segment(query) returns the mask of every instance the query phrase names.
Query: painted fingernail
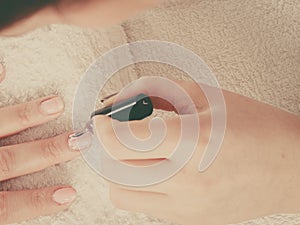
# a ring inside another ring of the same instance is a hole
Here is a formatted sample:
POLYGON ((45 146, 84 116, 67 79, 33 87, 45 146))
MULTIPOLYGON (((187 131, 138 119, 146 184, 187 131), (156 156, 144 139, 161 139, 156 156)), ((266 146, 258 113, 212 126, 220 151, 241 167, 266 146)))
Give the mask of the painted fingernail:
POLYGON ((43 113, 47 115, 57 114, 58 113, 62 111, 64 107, 64 104, 61 98, 59 97, 54 97, 50 99, 48 99, 46 100, 41 103, 40 108, 43 113))
POLYGON ((61 205, 68 204, 74 201, 76 197, 76 190, 72 188, 62 188, 57 190, 56 190, 53 195, 53 200, 57 203, 61 205))
POLYGON ((91 146, 92 140, 92 135, 88 132, 76 132, 78 133, 70 134, 68 142, 70 149, 77 151, 79 151, 87 149, 91 146))

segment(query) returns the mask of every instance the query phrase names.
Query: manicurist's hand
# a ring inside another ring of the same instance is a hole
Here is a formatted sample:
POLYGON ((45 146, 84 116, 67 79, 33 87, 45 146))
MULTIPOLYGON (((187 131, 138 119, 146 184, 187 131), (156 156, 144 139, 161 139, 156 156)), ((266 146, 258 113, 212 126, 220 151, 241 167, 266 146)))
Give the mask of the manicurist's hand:
MULTIPOLYGON (((300 169, 300 117, 254 100, 223 90, 227 113, 227 124, 226 131, 219 155, 211 166, 202 173, 198 172, 199 163, 209 140, 211 126, 211 110, 202 92, 194 83, 187 81, 175 81, 188 92, 197 106, 201 130, 197 148, 190 162, 179 173, 162 183, 140 188, 134 188, 111 183, 110 188, 111 199, 115 206, 125 210, 143 212, 152 216, 187 225, 216 225, 234 223, 261 216, 276 213, 294 213, 300 211, 300 195, 299 191, 300 181, 299 173, 300 169)), ((102 116, 95 117, 98 136, 111 154, 127 163, 143 166, 163 160, 172 152, 180 135, 180 114, 164 121, 168 130, 164 142, 152 152, 142 153, 130 150, 115 137, 110 118, 102 116)), ((156 96, 160 91, 174 95, 172 90, 159 90, 156 79, 149 80, 142 78, 129 87, 128 94, 133 96, 139 93, 143 93, 156 96)), ((137 137, 144 138, 151 134, 148 129, 149 119, 129 122, 132 131, 137 137)), ((169 103, 157 98, 152 98, 153 103, 156 108, 172 111, 174 109, 169 103)), ((180 113, 184 113, 188 106, 182 101, 182 109, 180 113)), ((172 96, 177 98, 180 103, 180 96, 172 96)))
MULTIPOLYGON (((70 160, 80 155, 79 150, 77 146, 88 147, 88 142, 81 141, 79 146, 75 139, 68 141, 69 134, 65 133, 58 136, 42 140, 14 145, 0 147, 0 182, 8 179, 38 171, 55 164, 70 160)), ((50 214, 66 209, 74 200, 77 192, 71 187, 67 186, 56 186, 35 190, 9 191, 4 191, 0 192, 0 224, 2 225, 25 220, 43 215, 50 214)), ((64 105, 61 99, 56 96, 49 96, 18 105, 2 108, 0 108, 0 138, 15 134, 30 127, 36 126, 47 122, 60 116, 64 109, 64 105)), ((0 63, 0 76, 1 82, 4 78, 5 72, 3 67, 0 63)))

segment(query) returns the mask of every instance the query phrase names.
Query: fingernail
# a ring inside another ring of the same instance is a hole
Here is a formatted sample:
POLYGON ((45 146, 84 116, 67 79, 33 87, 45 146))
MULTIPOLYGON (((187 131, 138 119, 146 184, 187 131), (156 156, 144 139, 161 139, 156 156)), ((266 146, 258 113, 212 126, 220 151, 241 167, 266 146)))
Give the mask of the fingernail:
POLYGON ((92 141, 92 137, 90 133, 88 132, 78 132, 70 135, 69 138, 68 142, 69 146, 72 150, 79 151, 87 149, 91 146, 92 141))
POLYGON ((55 98, 48 99, 42 102, 40 106, 41 111, 47 115, 55 114, 61 112, 63 109, 64 108, 64 104, 61 98, 59 97, 53 97, 55 98))
POLYGON ((61 205, 66 204, 68 204, 74 201, 76 197, 76 190, 72 188, 63 188, 56 190, 53 195, 53 200, 57 203, 61 205))

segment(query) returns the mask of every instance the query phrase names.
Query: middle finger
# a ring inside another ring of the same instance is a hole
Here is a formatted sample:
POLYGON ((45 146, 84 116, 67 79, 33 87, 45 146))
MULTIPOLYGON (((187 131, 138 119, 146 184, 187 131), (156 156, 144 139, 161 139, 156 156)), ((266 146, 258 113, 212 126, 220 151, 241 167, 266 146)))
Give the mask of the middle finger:
POLYGON ((88 133, 77 138, 76 140, 73 138, 71 143, 68 139, 70 134, 66 133, 58 136, 42 140, 15 145, 2 147, 0 149, 0 181, 27 174, 41 170, 58 163, 68 161, 80 155, 80 150, 83 150, 89 147, 91 142, 91 137, 88 133))

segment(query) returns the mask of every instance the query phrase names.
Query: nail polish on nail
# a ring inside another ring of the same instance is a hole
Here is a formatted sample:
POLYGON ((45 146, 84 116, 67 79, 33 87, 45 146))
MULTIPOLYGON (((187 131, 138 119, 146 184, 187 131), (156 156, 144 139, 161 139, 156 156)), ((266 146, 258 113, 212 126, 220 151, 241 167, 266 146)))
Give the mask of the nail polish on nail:
POLYGON ((61 98, 59 97, 53 97, 55 98, 48 99, 42 102, 40 106, 41 111, 47 115, 50 115, 58 113, 62 111, 64 107, 64 104, 61 98))
POLYGON ((57 190, 56 190, 53 195, 53 200, 57 203, 61 205, 68 204, 74 201, 76 197, 76 190, 72 188, 62 188, 57 190))
POLYGON ((88 132, 78 132, 70 135, 69 138, 68 142, 70 149, 77 151, 79 151, 87 149, 91 146, 92 142, 92 135, 88 132))

